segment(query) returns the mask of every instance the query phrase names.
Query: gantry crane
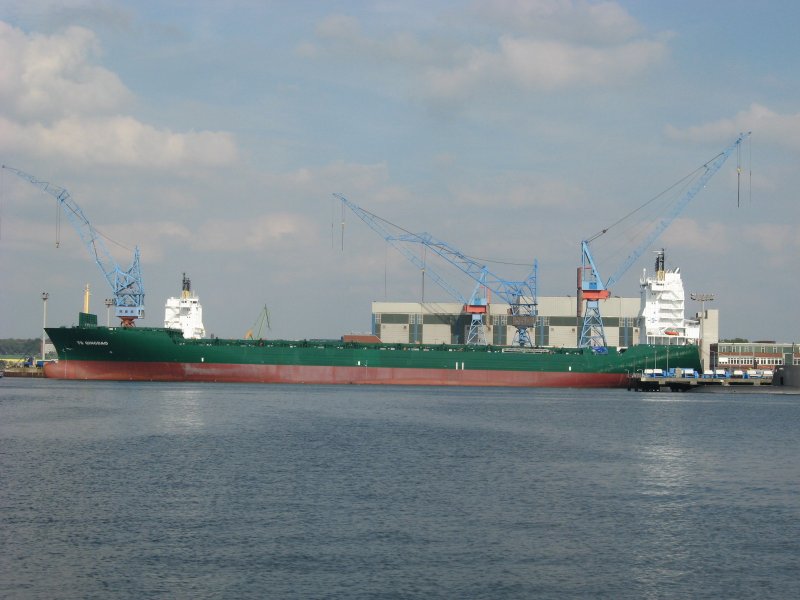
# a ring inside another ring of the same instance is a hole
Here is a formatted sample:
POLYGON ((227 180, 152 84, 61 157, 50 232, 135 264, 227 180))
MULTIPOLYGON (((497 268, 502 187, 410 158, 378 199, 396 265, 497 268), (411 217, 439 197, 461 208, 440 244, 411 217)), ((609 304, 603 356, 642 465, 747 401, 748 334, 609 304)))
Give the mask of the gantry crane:
POLYGON ((125 271, 117 264, 107 249, 99 233, 91 224, 65 188, 47 182, 13 167, 2 165, 2 167, 35 185, 55 198, 70 222, 76 230, 113 291, 115 315, 120 318, 122 327, 133 327, 137 318, 143 318, 145 313, 144 302, 145 293, 140 266, 140 257, 138 245, 134 250, 131 266, 125 271))
POLYGON ((581 265, 578 272, 578 294, 577 307, 580 312, 582 300, 586 300, 586 305, 579 345, 583 347, 588 347, 599 353, 606 352, 607 342, 600 309, 600 301, 610 297, 610 289, 622 276, 655 241, 674 220, 720 168, 732 153, 751 133, 741 133, 733 143, 700 168, 705 169, 703 173, 673 207, 671 211, 658 222, 642 241, 629 255, 626 259, 604 283, 590 250, 590 243, 609 231, 610 227, 602 230, 593 236, 581 242, 581 265))
POLYGON ((535 326, 537 309, 536 292, 536 284, 538 272, 538 262, 534 261, 531 272, 524 280, 518 281, 507 280, 492 273, 485 265, 473 258, 466 255, 448 243, 436 239, 428 233, 412 233, 392 225, 399 233, 390 231, 387 221, 353 203, 340 194, 333 194, 347 207, 418 267, 433 277, 434 281, 450 294, 464 303, 464 311, 472 315, 473 324, 477 322, 479 317, 482 324, 483 315, 488 312, 488 301, 485 295, 479 296, 480 290, 489 290, 509 305, 511 313, 508 318, 508 323, 516 328, 516 332, 513 343, 520 346, 534 346, 528 330, 535 326), (460 292, 442 278, 404 245, 407 243, 421 244, 460 270, 475 282, 476 286, 469 300, 465 301, 460 292))

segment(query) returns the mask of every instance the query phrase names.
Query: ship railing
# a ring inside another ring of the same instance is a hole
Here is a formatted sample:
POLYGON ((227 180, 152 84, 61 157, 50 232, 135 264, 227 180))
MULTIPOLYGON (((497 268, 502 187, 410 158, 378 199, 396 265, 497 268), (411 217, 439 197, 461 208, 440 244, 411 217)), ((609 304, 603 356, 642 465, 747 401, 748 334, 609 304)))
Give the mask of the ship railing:
POLYGON ((551 354, 553 350, 546 348, 540 348, 518 347, 506 347, 501 350, 502 353, 511 353, 534 354, 551 354))

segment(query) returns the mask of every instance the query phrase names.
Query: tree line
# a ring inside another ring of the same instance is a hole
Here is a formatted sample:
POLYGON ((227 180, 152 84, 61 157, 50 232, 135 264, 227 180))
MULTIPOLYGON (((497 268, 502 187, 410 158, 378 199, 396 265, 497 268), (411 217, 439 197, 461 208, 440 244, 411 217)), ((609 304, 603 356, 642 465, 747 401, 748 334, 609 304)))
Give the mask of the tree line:
POLYGON ((41 354, 41 339, 0 339, 0 356, 26 356, 41 354))

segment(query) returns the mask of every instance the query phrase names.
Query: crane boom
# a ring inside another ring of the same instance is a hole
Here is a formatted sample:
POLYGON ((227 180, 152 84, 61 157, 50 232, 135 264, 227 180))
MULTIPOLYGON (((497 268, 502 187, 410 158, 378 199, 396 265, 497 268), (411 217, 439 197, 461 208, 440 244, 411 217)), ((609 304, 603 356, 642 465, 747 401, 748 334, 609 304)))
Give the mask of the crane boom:
POLYGON ((412 234, 398 235, 396 239, 407 242, 420 243, 431 249, 438 255, 458 268, 472 279, 476 281, 480 281, 509 304, 517 303, 522 295, 535 300, 537 265, 535 261, 531 272, 524 281, 512 281, 501 278, 488 270, 486 266, 472 258, 465 255, 448 243, 435 239, 429 233, 412 234))
POLYGON ((705 171, 673 207, 671 211, 661 219, 604 284, 591 253, 590 242, 609 231, 605 229, 590 239, 581 242, 581 264, 579 277, 580 285, 578 302, 580 307, 581 297, 586 300, 586 308, 579 345, 583 347, 591 347, 603 352, 607 343, 598 301, 610 297, 610 289, 671 224, 717 172, 733 152, 751 133, 747 132, 740 134, 734 142, 704 165, 705 171))
POLYGON ((134 250, 131 266, 125 270, 118 265, 111 255, 97 230, 93 227, 80 208, 65 188, 40 179, 23 171, 3 164, 3 168, 28 181, 54 197, 75 229, 113 291, 115 307, 115 315, 121 319, 123 326, 133 326, 135 319, 144 317, 144 289, 140 266, 140 257, 138 245, 134 250))
POLYGON ((485 265, 466 255, 448 243, 436 239, 427 233, 416 234, 412 233, 402 235, 395 238, 402 241, 422 244, 456 267, 472 279, 489 289, 511 307, 511 325, 516 328, 515 343, 521 346, 533 346, 528 330, 535 326, 535 320, 537 303, 536 296, 536 282, 538 274, 538 261, 535 260, 530 273, 525 280, 519 281, 506 280, 491 272, 485 265))
POLYGON ((706 169, 694 184, 675 205, 670 212, 660 220, 658 224, 632 252, 606 282, 606 288, 613 286, 653 243, 680 214, 694 197, 705 187, 708 182, 718 171, 733 152, 751 133, 747 132, 739 135, 735 142, 726 148, 711 161, 705 165, 706 169))
POLYGON ((445 291, 452 297, 456 299, 460 302, 466 304, 468 301, 459 290, 450 284, 414 253, 400 243, 398 238, 387 229, 380 218, 350 201, 341 194, 335 193, 333 195, 349 208, 355 214, 416 266, 430 277, 445 291))
POLYGON ((436 280, 444 289, 464 303, 468 312, 477 311, 487 303, 476 300, 478 289, 482 287, 492 291, 511 307, 511 325, 516 327, 515 342, 522 346, 533 346, 528 330, 535 326, 536 306, 536 281, 538 273, 538 262, 535 260, 530 274, 522 281, 507 280, 492 273, 485 265, 470 257, 451 245, 435 238, 427 233, 414 233, 408 232, 398 235, 389 231, 378 217, 356 205, 338 193, 333 195, 338 198, 356 214, 421 269, 426 268, 417 255, 409 250, 403 243, 417 243, 429 248, 443 259, 456 267, 477 283, 469 302, 465 301, 460 293, 448 283, 440 278, 436 280))
POLYGON ((459 290, 451 285, 433 269, 401 243, 398 237, 392 234, 384 224, 384 220, 356 205, 340 194, 333 195, 370 227, 423 272, 429 276, 444 290, 452 297, 459 301, 470 315, 470 326, 467 336, 467 344, 486 345, 483 316, 487 309, 486 303, 478 299, 480 284, 476 286, 470 299, 466 299, 459 290))

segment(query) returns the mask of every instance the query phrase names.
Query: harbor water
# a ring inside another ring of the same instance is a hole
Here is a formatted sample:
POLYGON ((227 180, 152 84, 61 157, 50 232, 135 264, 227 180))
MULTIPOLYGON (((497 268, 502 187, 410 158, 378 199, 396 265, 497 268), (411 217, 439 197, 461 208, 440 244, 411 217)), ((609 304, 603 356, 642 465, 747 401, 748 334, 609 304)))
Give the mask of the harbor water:
POLYGON ((796 395, 663 393, 645 394, 616 390, 441 388, 85 382, 4 378, 0 390, 0 598, 614 598, 800 598, 800 397, 796 395))

